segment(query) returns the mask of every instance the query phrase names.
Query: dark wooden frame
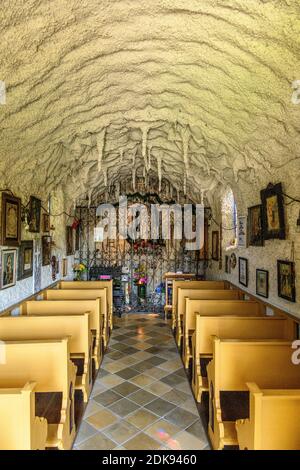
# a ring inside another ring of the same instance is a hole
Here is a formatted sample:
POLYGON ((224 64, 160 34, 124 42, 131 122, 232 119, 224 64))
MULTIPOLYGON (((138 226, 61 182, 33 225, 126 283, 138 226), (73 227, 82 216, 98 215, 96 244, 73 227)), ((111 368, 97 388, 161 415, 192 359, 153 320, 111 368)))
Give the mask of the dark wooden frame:
POLYGON ((31 277, 33 274, 33 259, 34 255, 33 246, 33 242, 32 240, 28 240, 26 241, 21 241, 18 258, 18 275, 17 280, 22 280, 31 277), (32 251, 32 264, 31 269, 25 271, 24 266, 24 258, 25 250, 26 250, 29 249, 32 251))
POLYGON ((239 283, 246 287, 248 287, 249 278, 248 265, 248 259, 243 257, 239 257, 239 274, 238 272, 239 278, 239 283), (241 281, 241 263, 242 261, 246 263, 246 281, 245 283, 241 281))
POLYGON ((279 183, 275 185, 269 184, 267 188, 261 191, 262 211, 262 217, 263 237, 265 240, 270 239, 285 239, 286 236, 285 231, 284 201, 283 200, 282 185, 279 183), (279 225, 279 229, 275 229, 273 230, 268 228, 267 207, 267 199, 273 196, 277 198, 278 211, 279 225))
POLYGON ((267 298, 269 297, 269 271, 261 269, 256 269, 256 293, 257 295, 262 297, 267 298), (264 273, 266 277, 266 294, 263 294, 259 293, 258 288, 258 275, 259 271, 260 273, 264 273))
POLYGON ((1 289, 6 289, 15 286, 17 281, 17 249, 15 248, 10 248, 1 251, 1 289), (14 251, 14 282, 8 285, 4 286, 3 283, 4 272, 3 261, 5 253, 10 252, 14 251))
POLYGON ((220 260, 219 259, 219 254, 220 248, 219 241, 220 243, 219 235, 219 231, 212 231, 212 259, 216 261, 220 260), (214 238, 216 238, 217 253, 214 253, 214 238))
POLYGON ((47 235, 43 236, 42 237, 42 266, 46 266, 50 265, 51 261, 51 248, 52 240, 51 236, 47 235), (46 259, 46 249, 49 248, 49 255, 46 259))
POLYGON ((21 241, 21 199, 13 196, 11 194, 3 192, 2 195, 2 246, 19 246, 21 241), (6 219, 6 207, 8 203, 17 206, 17 238, 7 238, 6 235, 7 220, 6 219))
POLYGON ((30 196, 29 207, 29 231, 33 233, 39 233, 41 228, 41 209, 42 205, 41 200, 37 198, 34 196, 30 196), (36 227, 33 227, 32 224, 32 218, 34 207, 33 209, 33 204, 34 200, 37 204, 38 209, 37 216, 37 222, 36 227))
POLYGON ((74 235, 72 226, 66 226, 66 255, 69 256, 74 255, 74 235), (70 241, 71 249, 68 248, 70 248, 69 243, 70 241))
POLYGON ((282 260, 278 260, 277 263, 277 279, 278 295, 281 299, 282 298, 291 302, 296 302, 296 298, 295 277, 295 263, 290 261, 282 260), (287 265, 290 267, 291 271, 292 282, 291 287, 291 296, 289 297, 282 294, 282 288, 280 280, 280 266, 282 265, 287 265))
POLYGON ((262 223, 262 205, 258 205, 252 206, 248 208, 248 244, 252 246, 264 246, 263 230, 262 223), (259 211, 260 229, 258 234, 253 234, 252 213, 256 211, 259 211))
POLYGON ((43 213, 42 218, 42 232, 45 233, 49 233, 50 231, 50 215, 47 213, 43 213))

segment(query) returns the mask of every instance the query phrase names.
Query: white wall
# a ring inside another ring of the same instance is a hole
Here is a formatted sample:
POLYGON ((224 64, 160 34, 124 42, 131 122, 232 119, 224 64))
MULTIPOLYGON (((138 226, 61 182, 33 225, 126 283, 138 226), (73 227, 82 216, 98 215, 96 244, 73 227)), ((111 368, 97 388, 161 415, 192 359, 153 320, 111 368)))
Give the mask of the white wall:
MULTIPOLYGON (((247 248, 243 248, 239 247, 227 250, 229 243, 228 239, 232 236, 232 232, 223 231, 222 256, 222 269, 219 269, 219 263, 216 261, 210 261, 207 271, 207 277, 214 279, 225 279, 239 286, 254 295, 256 294, 256 269, 263 269, 269 271, 269 299, 260 298, 300 318, 300 234, 296 232, 296 221, 298 217, 300 207, 298 203, 289 205, 285 206, 286 234, 286 240, 267 240, 263 247, 248 246, 247 248), (296 303, 290 302, 277 296, 277 260, 287 260, 292 261, 292 245, 294 242, 294 256, 296 275, 296 303), (238 259, 240 256, 248 259, 249 275, 249 282, 247 288, 239 284, 238 271, 238 259), (225 274, 225 255, 230 255, 233 251, 237 257, 237 267, 229 274, 225 274)), ((250 191, 245 187, 243 198, 239 198, 239 194, 235 193, 238 215, 242 216, 247 215, 247 208, 260 203, 260 195, 258 191, 250 191)), ((219 203, 214 207, 213 216, 219 224, 222 220, 221 211, 221 202, 222 196, 220 193, 219 198, 219 203)), ((211 232, 220 228, 212 221, 209 232, 209 251, 211 254, 211 232)), ((297 194, 297 188, 291 185, 283 188, 289 195, 297 194)))
MULTIPOLYGON (((63 214, 58 217, 51 217, 50 224, 54 224, 55 230, 52 232, 55 245, 52 250, 52 255, 55 255, 59 262, 59 272, 56 276, 56 280, 52 280, 52 275, 51 266, 41 266, 41 289, 45 288, 54 282, 62 278, 62 260, 65 256, 66 250, 65 231, 66 221, 66 216, 63 214)), ((13 305, 34 294, 34 278, 32 277, 19 281, 17 281, 16 285, 10 288, 0 290, 0 311, 13 305)), ((61 214, 64 210, 64 198, 62 192, 58 192, 52 195, 52 204, 51 213, 56 214, 61 214)), ((39 240, 43 233, 35 234, 25 231, 23 224, 21 240, 34 240, 34 246, 35 244, 35 240, 39 240)), ((72 267, 74 263, 74 256, 68 256, 68 271, 67 276, 63 279, 73 279, 73 272, 72 267)), ((34 256, 34 268, 37 260, 34 256)), ((43 206, 46 207, 46 201, 43 201, 43 206)), ((0 250, 7 248, 9 248, 1 246, 0 250)), ((35 196, 42 198, 41 194, 35 196)), ((23 204, 28 202, 23 200, 23 204)), ((41 258, 40 256, 39 261, 40 263, 41 258)))

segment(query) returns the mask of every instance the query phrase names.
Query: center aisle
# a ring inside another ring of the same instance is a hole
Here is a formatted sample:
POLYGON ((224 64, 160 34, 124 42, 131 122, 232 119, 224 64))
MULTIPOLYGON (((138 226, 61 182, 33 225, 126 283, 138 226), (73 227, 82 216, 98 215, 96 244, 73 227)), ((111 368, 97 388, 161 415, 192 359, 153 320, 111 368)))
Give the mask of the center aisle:
POLYGON ((120 319, 115 319, 115 327, 88 404, 74 446, 75 450, 111 450, 115 449, 134 450, 155 450, 159 449, 196 450, 209 449, 208 441, 179 355, 169 325, 156 315, 128 315, 120 319))

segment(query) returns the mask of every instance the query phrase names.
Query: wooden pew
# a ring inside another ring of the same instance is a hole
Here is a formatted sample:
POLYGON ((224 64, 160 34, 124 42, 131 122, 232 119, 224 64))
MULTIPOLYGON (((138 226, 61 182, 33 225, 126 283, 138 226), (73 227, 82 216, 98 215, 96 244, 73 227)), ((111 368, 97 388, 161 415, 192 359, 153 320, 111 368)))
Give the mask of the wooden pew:
MULTIPOLYGON (((35 381, 35 412, 38 416, 46 418, 48 423, 46 447, 57 447, 65 450, 71 448, 75 435, 74 410, 74 386, 76 375, 76 368, 70 359, 68 338, 61 339, 5 341, 5 353, 6 357, 4 363, 0 363, 0 388, 4 389, 11 388, 21 388, 25 383, 35 381)), ((2 320, 16 320, 8 317, 2 320)), ((13 321, 9 325, 13 328, 13 321)), ((14 330, 10 330, 11 337, 14 330)))
POLYGON ((299 366, 293 364, 291 360, 292 349, 291 342, 271 340, 225 340, 213 336, 213 358, 207 367, 209 390, 209 421, 208 430, 213 449, 222 449, 226 446, 238 445, 237 436, 235 426, 235 421, 249 418, 249 392, 246 383, 251 382, 257 383, 260 388, 267 389, 300 389, 300 381, 299 366))
MULTIPOLYGON (((91 340, 90 317, 89 313, 80 314, 52 315, 48 315, 36 309, 32 309, 36 315, 28 315, 13 317, 4 317, 0 319, 0 339, 5 340, 17 340, 30 339, 43 340, 59 338, 65 336, 69 336, 69 347, 71 359, 77 367, 77 373, 75 382, 75 388, 82 391, 83 395, 84 401, 87 402, 92 385, 92 366, 91 353, 92 345, 91 340)), ((39 302, 33 302, 32 303, 39 304, 39 302)))
POLYGON ((236 421, 236 427, 238 443, 241 450, 300 450, 300 390, 283 390, 265 389, 261 390, 256 383, 246 383, 250 393, 250 418, 236 421))
POLYGON ((202 393, 208 390, 207 378, 205 365, 209 362, 212 357, 213 351, 212 336, 217 335, 223 339, 229 338, 244 339, 283 339, 293 341, 295 334, 294 325, 292 321, 283 317, 252 316, 250 309, 250 314, 235 316, 205 316, 200 314, 196 314, 196 324, 195 333, 193 339, 193 369, 192 386, 196 400, 201 402, 202 393))
POLYGON ((80 302, 76 300, 45 300, 24 302, 21 306, 21 315, 67 315, 82 314, 88 312, 90 313, 90 326, 92 334, 92 357, 95 362, 95 368, 98 369, 101 363, 102 357, 101 336, 105 349, 108 341, 107 332, 107 323, 105 328, 104 320, 101 314, 101 299, 96 299, 94 300, 81 300, 80 302))
POLYGON ((171 325, 173 330, 178 327, 176 323, 177 313, 178 291, 179 288, 192 289, 197 289, 212 290, 219 289, 224 290, 227 286, 226 282, 222 281, 178 281, 174 280, 172 286, 172 321, 171 325))
POLYGON ((113 280, 105 281, 99 280, 97 281, 60 281, 57 287, 60 289, 96 289, 107 288, 108 290, 107 303, 108 301, 108 310, 109 326, 111 331, 113 328, 113 280))
POLYGON ((176 329, 176 339, 178 347, 181 345, 182 337, 185 337, 184 328, 183 326, 186 309, 186 299, 195 300, 242 300, 242 294, 237 289, 235 290, 225 289, 227 290, 214 289, 209 290, 203 289, 192 289, 178 288, 178 293, 177 316, 176 323, 178 326, 176 329))
MULTIPOLYGON (((107 288, 102 289, 82 289, 78 290, 72 289, 49 289, 44 292, 44 300, 49 300, 53 301, 60 300, 84 300, 86 301, 99 299, 100 305, 100 309, 99 307, 101 318, 100 324, 101 326, 101 331, 98 332, 98 322, 95 317, 95 323, 92 317, 92 329, 96 330, 98 338, 96 341, 100 348, 100 341, 98 344, 99 334, 102 339, 103 345, 103 349, 107 348, 109 337, 109 322, 107 310, 107 288)), ((94 310, 97 317, 97 308, 94 308, 92 304, 89 307, 88 303, 83 303, 80 305, 86 305, 88 308, 84 311, 91 311, 93 314, 94 310)), ((95 357, 97 356, 97 352, 98 351, 94 352, 95 357)))
POLYGON ((0 450, 45 450, 47 434, 47 419, 39 417, 35 415, 35 392, 36 382, 30 382, 19 388, 14 388, 0 389, 0 450))

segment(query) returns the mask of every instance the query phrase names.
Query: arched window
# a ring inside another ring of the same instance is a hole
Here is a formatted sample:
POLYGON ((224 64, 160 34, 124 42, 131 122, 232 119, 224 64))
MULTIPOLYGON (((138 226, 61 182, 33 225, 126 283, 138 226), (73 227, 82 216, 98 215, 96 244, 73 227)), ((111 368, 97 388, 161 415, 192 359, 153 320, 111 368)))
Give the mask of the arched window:
POLYGON ((223 228, 222 232, 223 240, 225 245, 225 249, 234 248, 237 244, 237 208, 232 189, 229 186, 226 190, 222 200, 222 228, 223 228))

